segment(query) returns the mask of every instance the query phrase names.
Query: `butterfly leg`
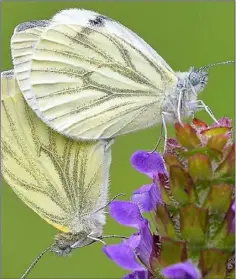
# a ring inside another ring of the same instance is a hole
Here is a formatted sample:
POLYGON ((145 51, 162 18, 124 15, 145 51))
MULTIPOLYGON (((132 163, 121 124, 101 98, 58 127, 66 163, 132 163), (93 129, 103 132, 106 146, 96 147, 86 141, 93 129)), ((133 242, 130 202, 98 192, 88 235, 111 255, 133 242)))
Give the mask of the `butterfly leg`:
POLYGON ((129 237, 117 235, 105 235, 107 236, 102 236, 101 239, 108 238, 114 238, 125 239, 129 239, 129 237))
POLYGON ((161 116, 162 114, 162 123, 164 131, 164 148, 163 153, 165 153, 167 145, 167 128, 165 118, 166 113, 164 112, 162 112, 161 116))
POLYGON ((151 152, 148 153, 152 153, 156 151, 160 143, 163 138, 163 122, 161 125, 161 129, 159 137, 155 146, 151 152))
POLYGON ((200 109, 204 109, 212 119, 214 122, 219 123, 215 117, 213 113, 209 107, 210 106, 207 106, 202 100, 198 100, 193 104, 196 105, 196 108, 202 110, 200 109))
POLYGON ((150 153, 153 153, 157 148, 160 142, 163 138, 163 129, 164 131, 164 144, 163 153, 165 153, 167 145, 167 128, 166 123, 165 116, 170 116, 170 114, 165 112, 162 112, 161 115, 162 120, 161 133, 159 138, 155 147, 150 153))
POLYGON ((92 232, 87 236, 89 239, 93 239, 92 240, 101 242, 103 245, 107 245, 106 244, 101 238, 94 237, 92 234, 94 233, 92 232))
POLYGON ((180 90, 178 101, 177 114, 177 118, 179 123, 183 126, 183 124, 181 118, 181 110, 182 100, 183 94, 183 90, 180 90))
POLYGON ((167 144, 167 128, 165 118, 165 116, 170 116, 169 113, 163 112, 162 111, 161 116, 162 120, 161 133, 158 140, 156 146, 155 144, 155 148, 149 153, 151 153, 155 152, 160 142, 163 138, 163 129, 164 131, 164 144, 163 153, 165 153, 167 144))
POLYGON ((104 245, 106 245, 106 243, 101 239, 110 238, 115 238, 124 239, 128 239, 129 237, 117 235, 110 235, 98 237, 94 237, 93 234, 93 232, 91 232, 87 237, 95 241, 99 241, 100 242, 104 245))

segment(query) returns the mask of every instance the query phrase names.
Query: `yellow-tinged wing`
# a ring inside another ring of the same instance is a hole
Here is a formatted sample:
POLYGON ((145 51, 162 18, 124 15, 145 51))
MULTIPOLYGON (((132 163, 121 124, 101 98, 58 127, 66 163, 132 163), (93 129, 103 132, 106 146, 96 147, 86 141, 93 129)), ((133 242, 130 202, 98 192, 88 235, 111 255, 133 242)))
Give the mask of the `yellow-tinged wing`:
POLYGON ((161 111, 167 93, 175 88, 177 80, 176 75, 165 62, 149 45, 127 28, 108 18, 92 12, 74 9, 75 10, 62 11, 51 20, 49 25, 44 28, 34 48, 30 61, 30 75, 26 82, 30 84, 31 92, 36 104, 33 108, 45 123, 60 133, 72 138, 85 140, 104 139, 111 138, 150 126, 161 121, 161 111))
POLYGON ((75 232, 83 229, 83 224, 82 220, 98 209, 105 205, 107 201, 108 181, 108 175, 111 159, 110 144, 104 141, 94 142, 85 142, 73 141, 59 134, 48 127, 38 118, 25 101, 16 82, 13 71, 3 72, 1 77, 2 87, 1 117, 2 123, 2 173, 5 180, 25 203, 44 219, 57 228, 63 231, 71 231, 75 232))

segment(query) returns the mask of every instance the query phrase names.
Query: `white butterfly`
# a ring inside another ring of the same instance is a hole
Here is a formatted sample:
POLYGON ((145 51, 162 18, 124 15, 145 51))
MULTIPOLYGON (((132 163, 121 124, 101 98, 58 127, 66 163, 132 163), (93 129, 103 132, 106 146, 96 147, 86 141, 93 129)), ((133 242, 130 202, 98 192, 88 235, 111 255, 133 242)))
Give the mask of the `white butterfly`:
MULTIPOLYGON (((17 80, 21 90, 27 102, 42 120, 48 125, 60 133, 74 139, 89 140, 107 139, 151 126, 162 121, 166 136, 166 121, 177 121, 181 122, 181 118, 191 115, 196 110, 205 109, 216 122, 215 117, 207 106, 201 100, 197 100, 199 92, 203 90, 207 82, 208 77, 207 70, 211 65, 197 69, 191 68, 186 72, 174 72, 166 62, 143 40, 130 30, 119 23, 107 17, 91 11, 76 9, 70 9, 59 12, 50 21, 37 21, 29 23, 23 23, 16 27, 11 42, 12 56, 17 80)), ((231 61, 222 63, 233 63, 231 61)))
POLYGON ((1 126, 2 130, 1 153, 1 168, 4 179, 21 200, 51 225, 58 229, 58 233, 55 238, 55 243, 44 251, 34 262, 22 277, 26 276, 37 261, 48 249, 59 255, 64 255, 70 253, 72 249, 88 245, 101 238, 105 238, 109 236, 102 236, 102 232, 105 221, 104 209, 107 204, 109 168, 111 161, 111 145, 113 141, 80 142, 72 140, 59 134, 43 123, 28 106, 23 97, 16 82, 13 70, 1 73, 1 126))

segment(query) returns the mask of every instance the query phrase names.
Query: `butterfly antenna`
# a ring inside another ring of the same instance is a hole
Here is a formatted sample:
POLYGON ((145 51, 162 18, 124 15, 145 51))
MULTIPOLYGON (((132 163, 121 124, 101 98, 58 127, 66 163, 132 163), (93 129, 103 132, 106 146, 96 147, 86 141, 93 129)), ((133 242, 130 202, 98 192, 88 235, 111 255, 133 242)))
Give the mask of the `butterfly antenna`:
POLYGON ((49 251, 50 251, 54 244, 50 246, 40 253, 34 260, 24 273, 21 277, 21 279, 25 279, 27 276, 38 262, 41 259, 43 255, 49 251))
POLYGON ((222 61, 224 62, 219 62, 206 65, 206 66, 201 67, 196 71, 203 71, 208 69, 217 65, 232 64, 236 63, 234 62, 236 61, 222 61))
POLYGON ((92 213, 100 212, 98 211, 105 209, 109 204, 120 196, 124 196, 126 194, 122 193, 120 193, 115 196, 108 202, 103 206, 92 213))

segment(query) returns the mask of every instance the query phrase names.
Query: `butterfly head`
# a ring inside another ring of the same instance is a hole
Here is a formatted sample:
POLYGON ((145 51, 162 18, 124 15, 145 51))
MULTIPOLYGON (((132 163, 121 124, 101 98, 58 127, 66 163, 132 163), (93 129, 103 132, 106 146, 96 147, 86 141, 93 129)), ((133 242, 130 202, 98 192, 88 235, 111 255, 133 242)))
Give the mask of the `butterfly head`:
POLYGON ((177 75, 177 81, 176 88, 174 94, 169 95, 163 107, 163 111, 169 113, 174 118, 180 120, 180 117, 185 117, 189 116, 197 110, 202 109, 202 105, 199 106, 198 98, 198 94, 204 89, 208 81, 208 70, 212 67, 217 65, 230 64, 234 64, 234 61, 223 61, 225 62, 220 62, 212 64, 207 65, 196 69, 192 67, 186 72, 180 72, 176 73, 177 75))
POLYGON ((234 64, 236 62, 232 61, 222 61, 224 62, 219 62, 206 65, 197 69, 196 69, 193 67, 190 68, 188 72, 188 80, 194 92, 195 91, 197 93, 201 92, 205 87, 207 83, 208 79, 208 71, 209 69, 218 65, 234 64))
POLYGON ((192 67, 191 67, 188 72, 188 79, 190 86, 192 90, 196 94, 200 93, 205 87, 207 83, 208 79, 208 74, 207 70, 201 69, 195 69, 192 67))
POLYGON ((208 79, 208 71, 206 70, 196 69, 192 67, 186 72, 176 72, 177 78, 177 82, 175 92, 170 94, 166 100, 164 104, 163 111, 168 114, 168 120, 172 121, 174 120, 178 120, 182 117, 186 117, 191 116, 193 112, 197 110, 197 103, 198 95, 205 87, 207 83, 208 79))
POLYGON ((88 234, 85 232, 80 232, 75 234, 71 233, 67 233, 59 232, 55 237, 55 243, 50 251, 55 252, 56 255, 60 256, 64 256, 69 255, 72 251, 72 249, 79 248, 89 245, 97 241, 88 237, 88 234))

